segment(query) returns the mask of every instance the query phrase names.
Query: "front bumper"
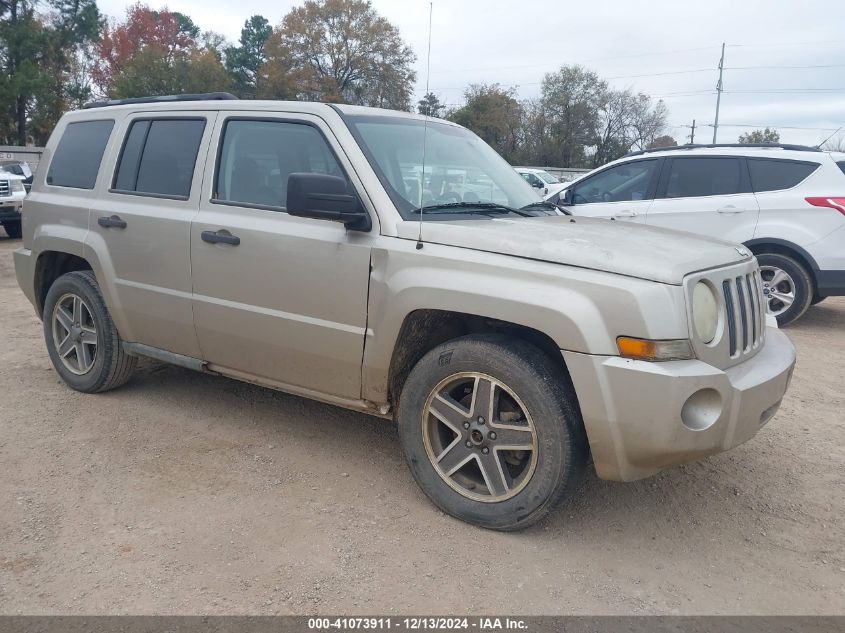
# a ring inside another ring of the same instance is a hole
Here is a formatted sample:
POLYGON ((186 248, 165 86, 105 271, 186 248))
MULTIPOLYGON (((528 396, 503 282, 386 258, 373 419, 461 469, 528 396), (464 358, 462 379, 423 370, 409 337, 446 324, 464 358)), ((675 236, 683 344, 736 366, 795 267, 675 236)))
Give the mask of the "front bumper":
POLYGON ((776 412, 789 383, 796 359, 794 347, 785 334, 773 327, 768 327, 764 346, 754 357, 726 370, 721 370, 699 360, 648 362, 615 357, 563 352, 579 401, 597 473, 603 479, 630 481, 649 476, 667 467, 730 449, 750 439, 776 412))

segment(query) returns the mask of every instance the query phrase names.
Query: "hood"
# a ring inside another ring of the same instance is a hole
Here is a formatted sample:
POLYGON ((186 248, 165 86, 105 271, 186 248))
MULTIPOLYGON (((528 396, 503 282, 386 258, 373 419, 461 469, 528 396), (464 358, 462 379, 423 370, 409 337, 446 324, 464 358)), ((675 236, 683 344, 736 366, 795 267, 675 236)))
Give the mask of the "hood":
MULTIPOLYGON (((750 259, 752 255, 747 249, 733 243, 671 230, 625 222, 567 216, 425 221, 422 231, 423 242, 440 244, 603 271, 670 284, 679 285, 688 274, 750 259)), ((404 221, 398 225, 399 237, 416 240, 418 232, 418 222, 404 221)))

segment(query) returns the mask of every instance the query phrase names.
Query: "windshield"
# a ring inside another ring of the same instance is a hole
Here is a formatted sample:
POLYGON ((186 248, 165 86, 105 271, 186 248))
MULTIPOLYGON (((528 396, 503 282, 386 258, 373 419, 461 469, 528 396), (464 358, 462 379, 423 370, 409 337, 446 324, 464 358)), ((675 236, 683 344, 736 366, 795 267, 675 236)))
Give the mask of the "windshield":
POLYGON ((541 171, 536 172, 539 177, 547 184, 557 184, 559 183, 558 179, 554 178, 552 175, 545 171, 539 170, 541 171))
POLYGON ((385 116, 347 116, 347 121, 352 132, 397 208, 405 219, 416 218, 421 207, 435 209, 438 217, 464 215, 473 210, 476 203, 483 207, 484 213, 478 213, 478 217, 492 217, 491 204, 506 212, 507 208, 528 211, 517 215, 546 215, 557 212, 553 205, 543 204, 535 191, 491 148, 474 134, 460 127, 430 120, 426 132, 423 120, 385 116), (423 173, 423 145, 425 133, 425 167, 423 173))

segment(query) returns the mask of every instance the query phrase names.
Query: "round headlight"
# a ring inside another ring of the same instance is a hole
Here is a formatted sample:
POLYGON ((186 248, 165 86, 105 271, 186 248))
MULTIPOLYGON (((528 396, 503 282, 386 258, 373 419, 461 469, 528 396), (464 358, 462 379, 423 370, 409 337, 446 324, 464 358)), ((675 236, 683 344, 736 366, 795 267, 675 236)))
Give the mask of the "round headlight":
POLYGON ((718 308, 716 298, 710 286, 703 282, 698 282, 694 288, 692 300, 692 309, 693 321, 696 332, 700 339, 705 343, 710 343, 714 338, 716 334, 718 323, 718 308))

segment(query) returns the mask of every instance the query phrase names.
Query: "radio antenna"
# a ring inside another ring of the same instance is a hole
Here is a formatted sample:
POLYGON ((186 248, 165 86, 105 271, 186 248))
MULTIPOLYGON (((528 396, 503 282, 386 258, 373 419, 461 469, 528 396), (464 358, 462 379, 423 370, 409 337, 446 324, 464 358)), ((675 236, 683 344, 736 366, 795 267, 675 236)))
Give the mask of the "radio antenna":
MULTIPOLYGON (((415 248, 419 250, 423 248, 422 236, 423 214, 423 194, 425 183, 426 149, 428 120, 431 113, 429 109, 423 113, 424 118, 421 179, 419 190, 419 213, 418 240, 415 248)), ((426 74, 426 86, 424 99, 427 99, 429 92, 430 66, 432 29, 433 1, 430 4, 427 59, 426 74)))
POLYGON ((821 149, 825 143, 835 136, 838 132, 842 130, 845 126, 841 126, 829 136, 822 141, 817 145, 814 147, 817 149, 821 149))

